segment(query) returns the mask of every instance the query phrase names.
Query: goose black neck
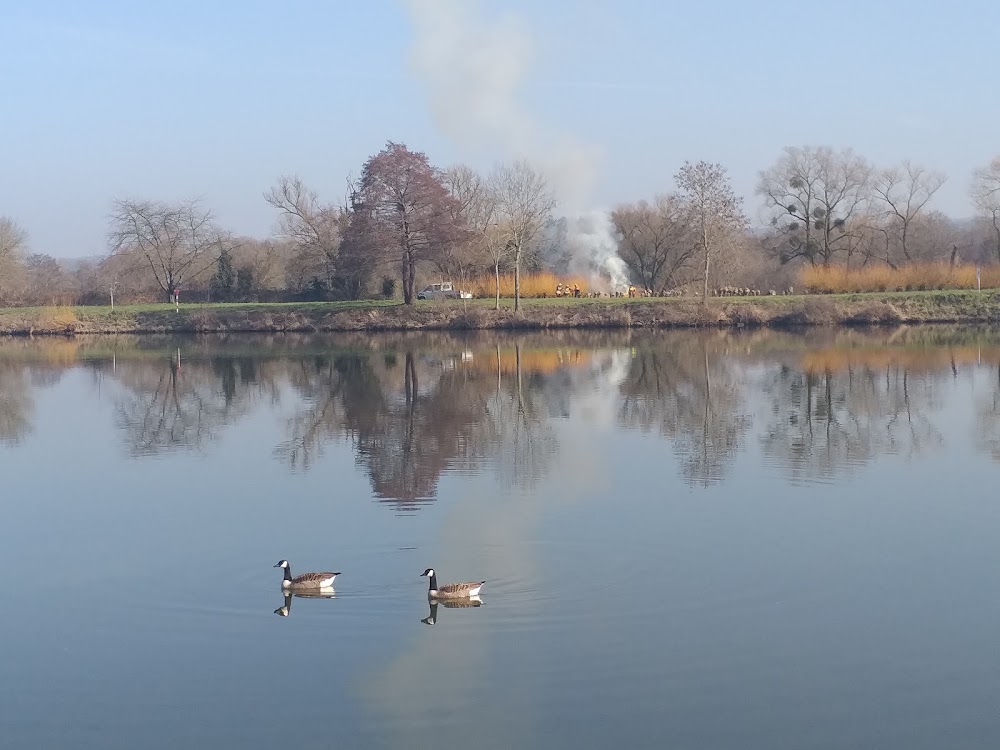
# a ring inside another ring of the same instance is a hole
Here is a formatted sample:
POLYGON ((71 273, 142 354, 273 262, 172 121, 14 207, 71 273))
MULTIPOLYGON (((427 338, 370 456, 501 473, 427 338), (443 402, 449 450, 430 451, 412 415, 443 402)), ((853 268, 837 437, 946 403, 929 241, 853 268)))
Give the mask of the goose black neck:
POLYGON ((429 580, 429 591, 437 589, 436 573, 432 573, 429 580))
POLYGON ((290 566, 288 566, 283 568, 284 574, 284 580, 286 581, 290 581, 292 580, 292 576, 290 570, 290 566))

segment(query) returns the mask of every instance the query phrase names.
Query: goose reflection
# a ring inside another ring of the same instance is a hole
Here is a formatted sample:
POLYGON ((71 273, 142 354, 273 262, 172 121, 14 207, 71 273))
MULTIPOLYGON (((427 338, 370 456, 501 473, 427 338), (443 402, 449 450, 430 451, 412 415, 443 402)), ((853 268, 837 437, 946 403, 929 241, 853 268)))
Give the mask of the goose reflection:
POLYGON ((331 599, 336 598, 336 592, 331 588, 327 588, 320 591, 306 592, 284 592, 284 602, 282 606, 274 610, 274 614, 285 617, 290 615, 293 598, 308 598, 331 599))
POLYGON ((458 600, 429 600, 429 614, 426 618, 422 618, 421 622, 428 625, 435 625, 437 621, 438 606, 442 606, 446 608, 460 608, 479 607, 483 604, 482 599, 478 596, 474 596, 458 600))

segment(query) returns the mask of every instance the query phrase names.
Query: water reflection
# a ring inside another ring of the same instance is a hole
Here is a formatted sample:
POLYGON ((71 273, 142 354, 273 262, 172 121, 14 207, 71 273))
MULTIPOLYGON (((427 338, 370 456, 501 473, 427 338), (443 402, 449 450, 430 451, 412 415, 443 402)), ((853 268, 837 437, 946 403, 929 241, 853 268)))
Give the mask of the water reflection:
POLYGON ((410 510, 436 497, 441 476, 450 471, 491 472, 503 488, 529 488, 547 476, 560 453, 566 423, 574 430, 603 429, 605 412, 617 429, 659 435, 675 457, 678 475, 693 488, 726 483, 740 457, 756 450, 790 481, 826 481, 864 466, 881 455, 919 456, 940 449, 954 404, 970 403, 974 448, 1000 462, 1000 334, 990 330, 953 328, 811 331, 804 333, 709 331, 445 335, 97 338, 51 341, 0 342, 0 445, 13 449, 31 436, 39 390, 55 388, 65 373, 77 367, 91 373, 130 456, 140 457, 175 451, 210 453, 227 432, 256 414, 281 414, 283 422, 272 438, 275 458, 294 471, 309 471, 330 444, 347 442, 376 499, 410 510))
POLYGON ((688 483, 705 486, 722 481, 743 446, 747 432, 753 424, 753 416, 749 413, 738 361, 725 355, 718 345, 728 337, 693 337, 685 332, 656 339, 637 349, 627 375, 621 385, 620 419, 624 426, 645 431, 655 430, 670 439, 684 478, 688 483))
POLYGON ((838 371, 828 369, 820 373, 796 371, 781 366, 765 383, 765 390, 771 400, 771 420, 761 438, 765 454, 787 467, 794 478, 831 478, 843 469, 864 464, 882 454, 900 454, 912 458, 943 443, 942 433, 931 417, 937 409, 941 383, 953 375, 940 372, 913 374, 907 369, 891 365, 882 370, 866 366, 838 371))
POLYGON ((293 598, 322 599, 332 599, 336 598, 336 592, 332 589, 328 589, 321 592, 309 592, 283 593, 283 605, 274 610, 274 613, 282 617, 288 617, 291 613, 293 598))
POLYGON ((132 455, 151 455, 169 449, 197 450, 215 438, 221 428, 235 423, 245 416, 262 394, 274 394, 274 383, 262 377, 255 359, 248 357, 217 357, 185 363, 179 346, 172 354, 140 363, 115 361, 115 375, 124 389, 117 402, 117 421, 132 455))
POLYGON ((17 445, 31 432, 31 421, 34 404, 31 395, 32 387, 29 378, 29 374, 24 367, 9 361, 1 361, 0 366, 0 445, 17 445))
POLYGON ((439 477, 447 468, 479 469, 491 460, 506 478, 528 484, 544 473, 546 460, 557 450, 552 432, 536 399, 541 382, 522 368, 520 344, 514 344, 513 367, 507 361, 509 353, 500 348, 476 355, 421 352, 412 348, 377 355, 351 351, 303 362, 296 368, 292 383, 304 404, 289 421, 288 436, 275 453, 293 468, 308 468, 327 442, 346 436, 354 446, 358 463, 370 477, 375 496, 404 506, 434 498, 439 477))
POLYGON ((429 613, 427 617, 421 619, 421 622, 428 625, 435 625, 437 621, 439 605, 449 609, 458 608, 472 608, 481 607, 483 603, 479 596, 474 596, 463 600, 437 600, 439 601, 428 600, 429 609, 429 613))
POLYGON ((976 443, 979 450, 991 456, 992 460, 1000 463, 1000 361, 996 366, 996 376, 991 394, 981 398, 976 409, 976 443))

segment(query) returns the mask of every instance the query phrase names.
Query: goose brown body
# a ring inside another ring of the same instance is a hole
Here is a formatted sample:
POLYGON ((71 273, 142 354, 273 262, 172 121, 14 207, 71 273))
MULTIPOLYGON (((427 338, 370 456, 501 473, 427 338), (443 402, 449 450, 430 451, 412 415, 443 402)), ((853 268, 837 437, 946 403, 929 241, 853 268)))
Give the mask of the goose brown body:
POLYGON ((437 585, 436 572, 429 567, 421 575, 430 577, 428 595, 431 599, 465 599, 477 596, 486 581, 480 581, 456 583, 441 585, 437 585))
POLYGON ((328 588, 332 587, 334 580, 340 572, 308 572, 295 577, 291 575, 290 566, 287 560, 281 560, 274 567, 284 568, 284 577, 282 583, 282 588, 288 590, 302 590, 328 588))

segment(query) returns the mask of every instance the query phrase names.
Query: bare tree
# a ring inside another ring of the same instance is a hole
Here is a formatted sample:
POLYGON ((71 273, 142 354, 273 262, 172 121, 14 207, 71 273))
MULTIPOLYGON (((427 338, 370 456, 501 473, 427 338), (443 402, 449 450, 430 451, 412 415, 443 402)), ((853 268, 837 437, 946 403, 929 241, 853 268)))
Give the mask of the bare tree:
POLYGON ((687 275, 696 260, 698 245, 684 202, 677 195, 657 196, 652 204, 645 201, 618 206, 611 213, 611 221, 616 233, 618 254, 644 288, 659 292, 688 281, 687 275))
POLYGON ((726 170, 721 164, 701 161, 695 163, 686 162, 674 177, 681 192, 681 198, 688 212, 697 236, 697 245, 703 258, 703 303, 708 304, 709 276, 712 257, 725 245, 731 243, 735 235, 744 231, 748 223, 742 208, 742 198, 736 195, 730 184, 726 170))
POLYGON ((847 246, 850 220, 863 209, 869 198, 871 169, 867 161, 849 149, 838 153, 827 147, 787 147, 775 165, 761 173, 757 193, 764 199, 765 209, 770 215, 770 223, 779 233, 781 241, 774 251, 783 264, 800 257, 812 264, 830 265, 838 251, 847 246))
POLYGON ((476 171, 465 165, 457 165, 445 170, 443 177, 444 184, 454 200, 450 205, 451 219, 455 230, 448 243, 437 256, 435 263, 441 272, 460 281, 464 285, 470 274, 487 264, 486 230, 495 213, 495 204, 484 180, 476 171))
POLYGON ((0 216, 0 263, 17 256, 27 243, 28 235, 14 220, 4 216, 0 216))
POLYGON ((9 292, 5 287, 9 286, 13 272, 17 269, 20 263, 22 253, 27 243, 28 237, 27 232, 20 227, 14 220, 4 216, 0 216, 0 296, 5 296, 9 292))
POLYGON ((466 236, 472 263, 486 262, 494 270, 495 288, 495 309, 499 309, 500 299, 500 268, 511 256, 511 233, 507 225, 501 223, 498 198, 496 191, 496 175, 491 175, 490 179, 484 180, 469 167, 461 165, 446 172, 445 181, 461 208, 461 225, 470 231, 466 236))
POLYGON ((909 243, 912 226, 920 213, 947 179, 944 174, 904 161, 901 167, 895 167, 883 170, 875 176, 873 188, 875 199, 883 205, 892 225, 904 259, 908 262, 912 260, 909 243))
POLYGON ((530 251, 536 238, 555 207, 556 203, 543 174, 535 170, 527 161, 520 160, 507 164, 501 163, 496 166, 489 179, 489 186, 496 200, 499 235, 506 238, 504 245, 513 262, 515 278, 515 311, 520 310, 520 270, 525 254, 530 251))
MULTIPOLYGON (((281 235, 294 246, 296 257, 295 262, 301 276, 314 278, 322 281, 328 290, 332 290, 336 283, 342 239, 346 221, 346 210, 334 205, 321 203, 316 192, 307 187, 299 176, 281 176, 278 181, 264 196, 265 200, 279 212, 279 227, 281 235)), ((304 278, 299 281, 309 282, 310 278, 304 278)))
POLYGON ((150 271, 157 285, 169 302, 175 289, 196 279, 213 267, 221 250, 232 245, 231 238, 215 224, 212 212, 201 207, 198 201, 190 201, 173 204, 157 201, 121 199, 115 201, 110 219, 109 242, 112 254, 131 255, 141 258, 150 271))
POLYGON ((993 159, 989 165, 974 172, 971 190, 972 197, 975 204, 985 217, 991 229, 991 247, 996 256, 996 260, 1000 262, 1000 155, 993 159))
POLYGON ((355 189, 351 214, 356 236, 367 235, 374 252, 388 260, 396 260, 400 263, 404 304, 412 304, 415 299, 415 278, 418 263, 431 260, 455 238, 456 228, 452 218, 456 213, 456 200, 444 185, 442 172, 430 164, 425 154, 409 150, 404 144, 388 142, 384 149, 367 160, 355 189))
POLYGON ((238 245, 233 254, 237 278, 237 286, 241 285, 241 278, 252 279, 254 291, 274 291, 282 289, 285 282, 288 262, 295 249, 290 241, 267 239, 258 239, 250 237, 241 237, 237 239, 238 245))
POLYGON ((59 262, 49 255, 43 254, 31 254, 26 259, 24 265, 25 291, 24 296, 28 304, 41 305, 70 304, 76 296, 71 279, 59 262))

